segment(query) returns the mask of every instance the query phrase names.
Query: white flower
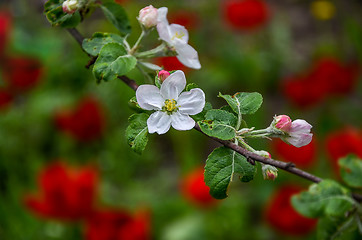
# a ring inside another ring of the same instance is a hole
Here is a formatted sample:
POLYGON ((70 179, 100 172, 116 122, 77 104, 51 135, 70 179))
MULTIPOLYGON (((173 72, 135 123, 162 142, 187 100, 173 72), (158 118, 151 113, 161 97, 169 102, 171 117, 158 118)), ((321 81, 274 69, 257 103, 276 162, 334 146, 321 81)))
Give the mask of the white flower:
POLYGON ((290 130, 287 132, 289 136, 282 137, 282 140, 297 147, 301 147, 307 145, 311 142, 313 134, 310 131, 312 127, 309 123, 304 120, 299 119, 292 121, 290 130))
POLYGON ((188 39, 189 37, 188 32, 185 27, 177 24, 169 24, 167 18, 167 14, 168 10, 165 6, 158 9, 158 17, 157 30, 161 39, 166 42, 170 45, 175 48, 177 55, 178 60, 184 65, 190 68, 198 69, 202 68, 201 67, 198 57, 198 54, 196 50, 188 44, 188 39))
POLYGON ((142 85, 137 88, 136 95, 137 101, 140 107, 146 110, 156 110, 156 112, 152 113, 148 119, 147 124, 149 133, 154 133, 163 134, 167 132, 171 126, 177 130, 191 130, 195 125, 195 121, 188 115, 194 115, 199 113, 203 110, 205 103, 205 96, 203 91, 197 87, 187 92, 182 92, 186 85, 186 79, 184 74, 182 71, 178 70, 165 79, 160 89, 153 85, 142 85))
POLYGON ((149 28, 153 27, 157 25, 158 14, 158 10, 151 5, 148 6, 144 8, 139 11, 139 16, 138 18, 139 22, 147 28, 149 28))
POLYGON ((79 2, 77 1, 79 0, 67 0, 63 2, 62 7, 63 11, 66 13, 71 14, 75 12, 80 6, 79 2))

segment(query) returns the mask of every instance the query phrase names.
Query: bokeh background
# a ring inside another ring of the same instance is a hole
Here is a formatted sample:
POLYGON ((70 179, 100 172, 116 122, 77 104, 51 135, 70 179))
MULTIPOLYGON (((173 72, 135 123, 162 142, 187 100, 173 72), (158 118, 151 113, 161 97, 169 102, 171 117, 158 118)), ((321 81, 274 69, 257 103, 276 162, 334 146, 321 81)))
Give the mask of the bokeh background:
MULTIPOLYGON (((43 14, 43 0, 1 0, 0 5, 0 236, 1 240, 78 239, 96 240, 141 239, 189 240, 217 239, 316 239, 316 220, 303 218, 293 210, 289 202, 290 196, 309 186, 309 182, 282 171, 274 182, 263 180, 260 168, 253 182, 246 184, 234 180, 231 185, 228 198, 222 201, 212 200, 203 181, 203 166, 208 155, 218 145, 196 131, 180 132, 172 129, 165 135, 152 134, 147 147, 142 156, 132 152, 126 142, 125 133, 128 117, 135 112, 127 105, 134 92, 120 81, 96 83, 91 71, 85 68, 89 59, 66 30, 51 27, 43 14)), ((117 0, 127 11, 133 30, 128 42, 134 43, 141 31, 136 18, 140 9, 150 4, 156 7, 168 6, 168 22, 185 25, 190 34, 190 43, 199 53, 202 70, 185 69, 175 58, 155 59, 155 63, 162 65, 168 70, 181 69, 185 71, 188 82, 195 82, 205 91, 207 100, 216 108, 226 104, 216 94, 233 94, 239 91, 256 91, 262 93, 264 100, 262 107, 255 115, 244 117, 250 127, 263 128, 268 126, 275 114, 288 114, 292 119, 303 118, 313 125, 314 140, 309 145, 298 149, 278 141, 259 140, 249 142, 255 149, 269 151, 273 158, 294 163, 299 167, 324 178, 339 179, 337 159, 351 152, 362 157, 362 91, 361 80, 362 40, 362 2, 357 0, 223 0, 193 0, 175 1, 117 0)), ((118 32, 105 19, 101 11, 97 10, 77 28, 84 36, 89 37, 95 32, 118 32)), ((159 42, 155 31, 141 44, 146 49, 156 46, 159 42)), ((136 69, 128 75, 139 83, 143 82, 143 76, 136 69)), ((358 233, 353 232, 342 239, 359 239, 358 233)))

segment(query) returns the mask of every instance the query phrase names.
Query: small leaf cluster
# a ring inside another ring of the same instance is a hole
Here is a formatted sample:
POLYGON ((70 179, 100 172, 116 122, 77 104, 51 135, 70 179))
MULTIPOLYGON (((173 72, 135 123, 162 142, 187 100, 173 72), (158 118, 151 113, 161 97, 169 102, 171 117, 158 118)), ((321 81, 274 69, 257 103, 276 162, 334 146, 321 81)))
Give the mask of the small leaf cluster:
MULTIPOLYGON (((319 218, 318 227, 317 238, 322 240, 331 239, 342 239, 345 233, 358 229, 361 235, 362 233, 362 227, 361 223, 362 211, 361 205, 351 196, 351 190, 332 180, 326 179, 317 184, 312 184, 307 191, 292 197, 292 203, 296 210, 308 217, 319 218)), ((340 160, 339 163, 341 167, 341 175, 344 182, 351 188, 362 188, 361 178, 362 168, 362 160, 353 156, 349 156, 340 160)))

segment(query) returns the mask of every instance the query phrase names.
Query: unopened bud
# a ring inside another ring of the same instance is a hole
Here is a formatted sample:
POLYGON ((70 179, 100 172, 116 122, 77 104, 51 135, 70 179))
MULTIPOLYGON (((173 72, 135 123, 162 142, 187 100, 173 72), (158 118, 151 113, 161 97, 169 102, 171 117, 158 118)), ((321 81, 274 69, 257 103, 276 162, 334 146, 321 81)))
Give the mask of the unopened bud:
POLYGON ((278 174, 278 169, 270 165, 262 165, 262 170, 263 176, 265 180, 275 180, 277 178, 278 174))
POLYGON ((289 132, 290 128, 291 128, 292 122, 289 116, 285 115, 279 115, 275 117, 274 118, 272 125, 276 128, 280 130, 285 132, 289 132))
POLYGON ((73 14, 77 9, 78 11, 79 5, 78 0, 67 0, 65 1, 64 1, 62 6, 63 10, 63 12, 70 14, 73 14))
POLYGON ((158 12, 157 9, 151 5, 144 8, 139 11, 139 15, 138 20, 144 27, 149 28, 153 27, 157 25, 158 12))
POLYGON ((169 78, 170 74, 168 71, 162 70, 160 72, 159 70, 158 77, 161 82, 163 82, 168 76, 169 78))
POLYGON ((262 150, 258 151, 256 151, 254 152, 260 156, 271 159, 271 154, 269 152, 262 150))

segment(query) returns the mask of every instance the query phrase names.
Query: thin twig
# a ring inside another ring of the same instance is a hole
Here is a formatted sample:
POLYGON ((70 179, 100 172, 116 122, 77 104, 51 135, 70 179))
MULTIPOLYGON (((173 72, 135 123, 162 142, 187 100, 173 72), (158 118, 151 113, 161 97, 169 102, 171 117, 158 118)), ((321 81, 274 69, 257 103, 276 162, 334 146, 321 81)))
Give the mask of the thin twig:
MULTIPOLYGON (((252 165, 256 161, 276 167, 284 170, 298 176, 313 182, 318 183, 323 180, 322 179, 314 175, 297 168, 296 168, 294 164, 284 162, 275 160, 268 158, 263 157, 245 149, 238 145, 232 142, 223 140, 213 137, 211 137, 202 132, 197 122, 194 129, 202 133, 208 137, 235 151, 244 156, 252 165)), ((135 91, 137 90, 138 86, 136 82, 126 76, 119 76, 118 78, 126 84, 135 91)), ((81 46, 84 38, 76 29, 68 29, 69 33, 74 37, 81 46)), ((352 193, 352 197, 359 202, 362 202, 362 196, 356 193, 352 193)), ((89 62, 86 66, 90 66, 89 62)))

